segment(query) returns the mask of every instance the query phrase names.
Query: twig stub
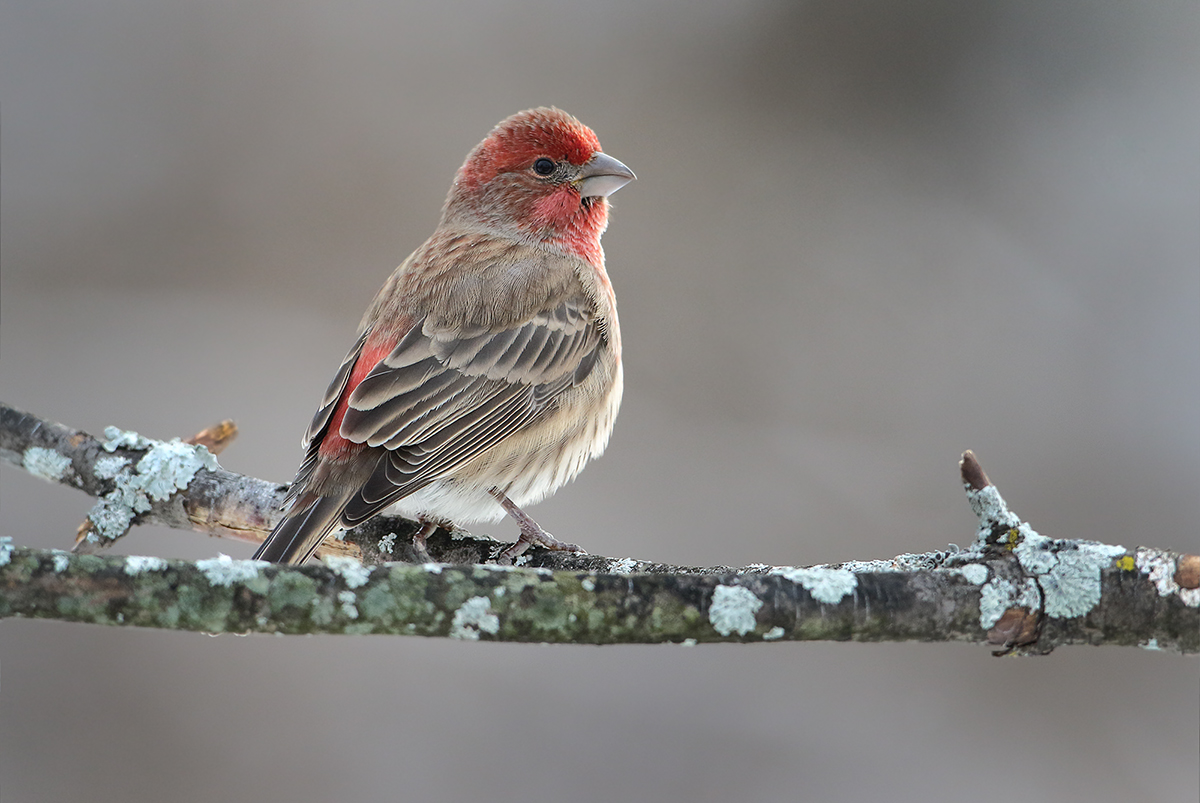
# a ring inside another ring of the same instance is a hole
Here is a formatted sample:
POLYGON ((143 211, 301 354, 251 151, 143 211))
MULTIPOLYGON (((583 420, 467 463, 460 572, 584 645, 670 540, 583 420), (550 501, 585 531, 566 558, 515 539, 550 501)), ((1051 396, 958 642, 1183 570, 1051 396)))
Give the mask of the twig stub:
POLYGON ((972 451, 968 449, 962 455, 960 462, 960 468, 962 480, 969 489, 975 491, 980 491, 993 484, 990 480, 972 451))

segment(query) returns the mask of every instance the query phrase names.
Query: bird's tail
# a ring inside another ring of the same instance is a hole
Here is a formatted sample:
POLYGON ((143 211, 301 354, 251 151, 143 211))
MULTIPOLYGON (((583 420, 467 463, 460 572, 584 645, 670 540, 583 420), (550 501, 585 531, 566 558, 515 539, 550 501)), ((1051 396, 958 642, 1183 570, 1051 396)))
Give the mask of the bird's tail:
POLYGON ((286 564, 301 564, 315 552, 327 535, 340 525, 342 513, 349 499, 338 496, 320 496, 306 492, 294 502, 286 514, 255 553, 253 559, 286 564))

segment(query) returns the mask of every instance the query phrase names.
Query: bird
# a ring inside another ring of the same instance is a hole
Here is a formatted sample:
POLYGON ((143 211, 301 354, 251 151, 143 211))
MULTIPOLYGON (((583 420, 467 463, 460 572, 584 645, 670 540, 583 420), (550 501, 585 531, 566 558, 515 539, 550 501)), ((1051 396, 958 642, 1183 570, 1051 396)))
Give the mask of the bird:
POLYGON ((286 564, 303 564, 333 532, 352 528, 389 508, 420 523, 412 543, 417 556, 427 555, 426 540, 437 528, 514 518, 521 536, 497 558, 509 562, 532 546, 582 552, 579 546, 554 539, 523 510, 559 489, 606 449, 623 392, 621 341, 614 290, 605 268, 601 237, 608 225, 609 196, 637 177, 628 167, 603 151, 594 132, 570 114, 550 106, 521 111, 501 121, 469 154, 456 174, 434 233, 391 274, 364 314, 355 341, 331 381, 302 441, 306 454, 284 499, 282 518, 255 553, 254 559, 286 564))

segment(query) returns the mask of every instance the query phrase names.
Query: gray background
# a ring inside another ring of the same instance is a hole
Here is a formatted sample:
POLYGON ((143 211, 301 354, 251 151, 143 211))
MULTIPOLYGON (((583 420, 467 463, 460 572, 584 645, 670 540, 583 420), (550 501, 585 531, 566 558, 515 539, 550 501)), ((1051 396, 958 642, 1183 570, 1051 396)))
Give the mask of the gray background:
MULTIPOLYGON (((533 514, 551 531, 603 554, 698 564, 798 564, 874 558, 968 542, 974 525, 955 474, 959 451, 973 447, 1014 508, 1045 534, 1195 551, 1200 448, 1200 57, 1197 3, 713 2, 342 4, 4 2, 0 9, 1 250, 0 399, 96 433, 110 423, 169 438, 233 416, 243 435, 221 460, 230 469, 283 482, 300 461, 298 439, 368 300, 391 269, 432 230, 454 169, 497 120, 521 108, 552 103, 579 115, 640 178, 618 195, 606 245, 626 339, 627 394, 609 454, 533 514)), ((1066 649, 1045 660, 999 660, 971 646, 792 644, 734 647, 547 648, 382 638, 234 638, 11 621, 0 623, 0 789, 4 802, 84 800, 907 800, 1191 800, 1197 778, 1197 662, 1135 649, 1066 649)), ((4 468, 2 532, 27 545, 66 547, 90 500, 4 468)), ((149 529, 131 534, 115 551, 183 557, 250 556, 250 546, 149 529)))

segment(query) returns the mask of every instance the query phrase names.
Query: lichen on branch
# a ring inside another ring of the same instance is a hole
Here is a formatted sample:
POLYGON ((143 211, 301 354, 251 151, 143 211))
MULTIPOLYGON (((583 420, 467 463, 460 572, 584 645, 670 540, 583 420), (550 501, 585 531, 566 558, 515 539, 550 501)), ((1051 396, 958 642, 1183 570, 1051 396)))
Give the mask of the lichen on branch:
MULTIPOLYGON (((970 452, 963 455, 961 477, 980 526, 970 548, 813 567, 687 567, 535 549, 515 567, 487 563, 504 547, 491 539, 440 530, 426 544, 433 563, 397 563, 396 558, 411 557, 412 521, 382 516, 330 543, 322 563, 293 567, 219 557, 195 562, 30 549, 0 538, 0 618, 19 617, 223 633, 321 633, 419 635, 473 640, 596 644, 812 641, 961 641, 993 644, 1007 652, 1046 653, 1063 644, 1117 644, 1200 653, 1200 558, 1160 550, 1047 538, 1014 515, 970 452)), ((135 484, 150 505, 131 518, 256 542, 269 530, 286 487, 226 472, 200 448, 113 431, 105 442, 0 404, 0 460, 102 498, 135 484)))

